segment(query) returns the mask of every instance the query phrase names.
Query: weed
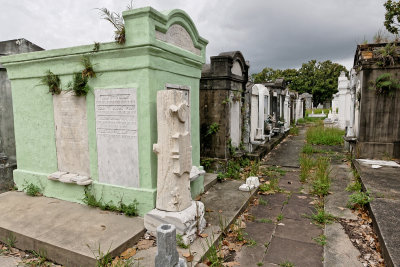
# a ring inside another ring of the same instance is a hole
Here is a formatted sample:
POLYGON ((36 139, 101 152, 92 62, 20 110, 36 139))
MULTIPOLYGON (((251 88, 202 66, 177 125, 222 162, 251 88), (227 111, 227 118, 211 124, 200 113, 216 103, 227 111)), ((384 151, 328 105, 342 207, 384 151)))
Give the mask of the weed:
POLYGON ((347 206, 350 208, 354 209, 358 207, 361 208, 366 208, 364 207, 374 199, 370 196, 370 192, 368 191, 366 192, 356 192, 352 194, 349 196, 349 200, 347 206))
POLYGON ((88 77, 83 75, 82 73, 75 73, 71 82, 69 82, 67 86, 69 91, 70 90, 73 91, 76 96, 86 96, 87 94, 90 90, 90 88, 88 84, 88 77))
POLYGON ((40 196, 42 195, 41 191, 42 191, 40 187, 32 183, 25 183, 23 189, 26 193, 28 196, 32 196, 32 197, 36 196, 40 196))
POLYGON ((283 205, 287 205, 288 204, 288 200, 285 200, 283 203, 283 205))
POLYGON ((260 197, 259 200, 259 204, 265 206, 268 204, 268 201, 265 200, 260 197))
POLYGON ((283 221, 283 214, 282 213, 280 214, 276 217, 277 222, 281 221, 282 219, 283 221))
POLYGON ((262 219, 256 219, 256 222, 263 223, 270 223, 274 222, 270 219, 260 218, 262 219))
POLYGON ((285 175, 286 174, 286 170, 284 170, 281 168, 277 166, 270 166, 263 170, 263 174, 271 178, 274 178, 285 175))
POLYGON ((176 234, 176 242, 178 246, 184 249, 187 249, 189 246, 184 243, 183 239, 181 234, 176 234))
POLYGON ((138 211, 137 207, 139 203, 138 203, 136 199, 131 202, 133 203, 128 204, 124 204, 121 199, 119 203, 119 206, 114 205, 112 201, 105 203, 100 200, 97 199, 94 193, 92 193, 88 186, 84 189, 85 195, 82 201, 87 205, 93 207, 97 207, 103 210, 107 210, 117 212, 123 213, 127 216, 136 216, 138 215, 138 211))
POLYGON ((259 169, 260 165, 259 161, 256 161, 251 164, 251 169, 249 175, 252 176, 258 176, 259 169))
POLYGON ((268 182, 260 185, 259 188, 260 191, 265 192, 272 192, 270 193, 276 192, 280 192, 283 190, 278 186, 279 180, 278 178, 274 178, 269 181, 269 184, 268 182))
POLYGON ((269 243, 268 241, 264 243, 264 247, 268 248, 270 244, 270 241, 269 243))
POLYGON ((325 129, 323 125, 321 126, 314 126, 307 129, 306 135, 307 143, 311 144, 320 145, 340 145, 344 142, 342 138, 344 134, 344 131, 340 129, 336 128, 326 128, 325 129))
POLYGON ((47 85, 49 89, 49 93, 54 94, 52 95, 57 94, 57 95, 61 93, 61 82, 59 76, 48 70, 45 76, 41 78, 41 85, 47 85))
MULTIPOLYGON (((124 20, 121 14, 114 12, 109 11, 107 8, 101 8, 97 10, 100 10, 103 19, 110 22, 114 27, 115 28, 114 35, 115 41, 119 44, 124 44, 126 40, 125 33, 125 25, 124 20)), ((132 2, 131 3, 127 8, 129 10, 133 9, 132 2)))
POLYGON ((211 169, 212 164, 214 161, 213 159, 205 158, 203 159, 201 159, 201 166, 203 166, 206 171, 211 169))
POLYGON ((87 56, 82 56, 81 59, 81 64, 83 65, 84 69, 82 71, 82 77, 92 78, 96 77, 96 73, 94 71, 93 66, 89 57, 87 56))
POLYGON ((45 250, 44 249, 40 249, 37 251, 33 250, 30 252, 34 255, 33 256, 37 258, 37 259, 31 262, 29 262, 29 266, 51 266, 49 263, 45 264, 45 263, 47 260, 47 254, 45 250))
POLYGON ((314 221, 314 223, 322 225, 326 224, 330 224, 334 221, 335 217, 332 214, 326 213, 324 209, 319 209, 318 208, 317 213, 311 213, 313 214, 309 217, 314 221))
POLYGON ((218 133, 220 126, 218 123, 214 122, 208 127, 207 134, 206 132, 205 136, 213 135, 217 133, 218 133))
POLYGON ((389 73, 384 73, 377 77, 375 81, 370 81, 370 85, 369 89, 371 90, 375 90, 375 93, 378 95, 385 94, 390 96, 394 96, 396 91, 396 90, 400 89, 400 81, 397 79, 393 78, 391 74, 389 73))
POLYGON ((353 182, 348 184, 346 188, 346 191, 349 192, 357 192, 361 191, 362 187, 362 186, 359 180, 357 180, 353 182))
POLYGON ((309 176, 311 170, 315 164, 313 158, 305 154, 302 154, 300 157, 300 180, 301 182, 305 182, 309 176))
POLYGON ((252 239, 248 239, 247 241, 246 239, 246 243, 248 247, 253 247, 258 243, 256 241, 252 239))
POLYGON ((219 253, 218 252, 218 248, 213 244, 212 240, 214 240, 214 238, 211 239, 207 238, 206 239, 206 244, 207 248, 205 248, 203 243, 201 243, 204 251, 208 251, 206 255, 207 258, 210 264, 209 266, 215 267, 219 267, 222 266, 223 262, 223 258, 221 258, 219 253))
POLYGON ((93 251, 89 245, 87 245, 88 247, 92 252, 95 258, 96 262, 96 267, 108 267, 110 263, 111 265, 112 259, 112 255, 111 257, 110 251, 111 245, 107 252, 105 254, 101 249, 100 245, 99 243, 97 251, 93 251))
POLYGON ((325 157, 321 157, 317 159, 316 165, 316 169, 315 178, 312 183, 312 193, 317 196, 323 197, 329 194, 330 183, 330 179, 329 177, 330 173, 329 164, 329 159, 325 157))
POLYGON ((5 241, 5 245, 10 249, 10 248, 15 247, 16 242, 16 238, 14 234, 12 233, 10 233, 8 237, 7 237, 5 241))
POLYGON ((262 262, 258 262, 257 265, 258 266, 263 266, 263 263, 262 262))
POLYGON ((315 237, 312 239, 322 246, 324 246, 326 243, 326 236, 322 234, 317 237, 315 237))
POLYGON ((100 43, 98 42, 94 42, 94 46, 92 50, 94 52, 98 52, 100 48, 100 43))
POLYGON ((286 267, 294 267, 295 265, 289 261, 286 261, 281 263, 280 262, 279 266, 286 267))
MULTIPOLYGON (((217 214, 219 215, 218 217, 218 221, 220 229, 224 235, 225 233, 226 235, 226 231, 228 230, 228 222, 226 218, 223 218, 221 214, 217 214)), ((240 227, 240 223, 239 221, 239 225, 240 227)))
POLYGON ((292 135, 296 135, 296 137, 299 133, 299 128, 295 126, 292 126, 289 131, 289 134, 292 135))
POLYGON ((234 147, 232 144, 232 140, 230 137, 227 142, 228 151, 230 156, 234 156, 236 154, 237 148, 238 147, 234 147))

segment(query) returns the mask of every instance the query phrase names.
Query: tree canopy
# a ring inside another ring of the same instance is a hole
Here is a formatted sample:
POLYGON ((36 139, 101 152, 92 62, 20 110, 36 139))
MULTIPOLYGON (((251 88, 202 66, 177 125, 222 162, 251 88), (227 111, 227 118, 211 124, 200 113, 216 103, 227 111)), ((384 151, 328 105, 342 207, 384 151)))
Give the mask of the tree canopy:
POLYGON ((287 69, 283 70, 266 67, 259 73, 252 75, 255 83, 264 83, 270 81, 274 81, 278 78, 284 78, 289 88, 300 93, 308 93, 313 94, 313 101, 315 105, 322 103, 332 98, 332 94, 337 93, 338 79, 341 71, 345 71, 348 76, 348 72, 345 67, 337 63, 334 63, 329 60, 321 62, 317 62, 316 60, 310 60, 309 62, 303 63, 301 68, 297 70, 295 69, 287 69))
POLYGON ((384 25, 389 32, 393 34, 398 34, 398 32, 400 25, 400 2, 393 1, 391 0, 387 0, 384 4, 385 9, 386 9, 384 25))

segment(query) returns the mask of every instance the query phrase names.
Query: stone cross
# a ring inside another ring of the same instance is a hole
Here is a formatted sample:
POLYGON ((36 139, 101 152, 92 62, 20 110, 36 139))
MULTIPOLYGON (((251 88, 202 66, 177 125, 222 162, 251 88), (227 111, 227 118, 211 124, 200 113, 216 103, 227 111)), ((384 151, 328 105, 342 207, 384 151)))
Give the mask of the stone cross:
POLYGON ((183 92, 173 89, 171 90, 162 90, 157 93, 157 110, 158 132, 158 143, 153 145, 153 150, 158 156, 157 200, 156 201, 156 208, 165 211, 181 211, 189 207, 191 204, 190 182, 189 178, 192 165, 192 152, 189 120, 190 112, 189 106, 185 99, 183 92))

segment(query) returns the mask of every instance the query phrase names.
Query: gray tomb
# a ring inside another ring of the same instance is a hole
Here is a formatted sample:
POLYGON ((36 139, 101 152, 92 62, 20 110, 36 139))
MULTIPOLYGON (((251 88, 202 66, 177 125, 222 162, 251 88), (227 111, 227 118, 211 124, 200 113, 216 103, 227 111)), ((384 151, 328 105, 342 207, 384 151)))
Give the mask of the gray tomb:
MULTIPOLYGON (((6 191, 13 186, 13 182, 12 175, 13 171, 16 167, 16 155, 14 131, 13 116, 13 110, 11 89, 11 85, 7 75, 6 69, 0 64, 0 193, 6 191)), ((24 53, 43 50, 44 49, 24 39, 15 39, 17 40, 12 40, 0 42, 0 56, 4 56, 14 54, 24 53)))

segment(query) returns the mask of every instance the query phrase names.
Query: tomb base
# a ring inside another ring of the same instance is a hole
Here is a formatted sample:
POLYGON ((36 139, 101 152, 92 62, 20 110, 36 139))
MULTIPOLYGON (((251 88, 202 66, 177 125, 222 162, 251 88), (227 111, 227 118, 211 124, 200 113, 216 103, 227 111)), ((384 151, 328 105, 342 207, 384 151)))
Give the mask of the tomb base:
POLYGON ((164 211, 158 209, 154 209, 147 213, 144 217, 144 223, 145 227, 150 234, 157 237, 157 227, 162 224, 173 224, 176 228, 176 233, 182 235, 182 241, 187 245, 194 241, 197 235, 203 231, 206 226, 206 222, 204 216, 204 203, 197 201, 192 201, 192 205, 182 211, 178 212, 174 212, 164 211))

